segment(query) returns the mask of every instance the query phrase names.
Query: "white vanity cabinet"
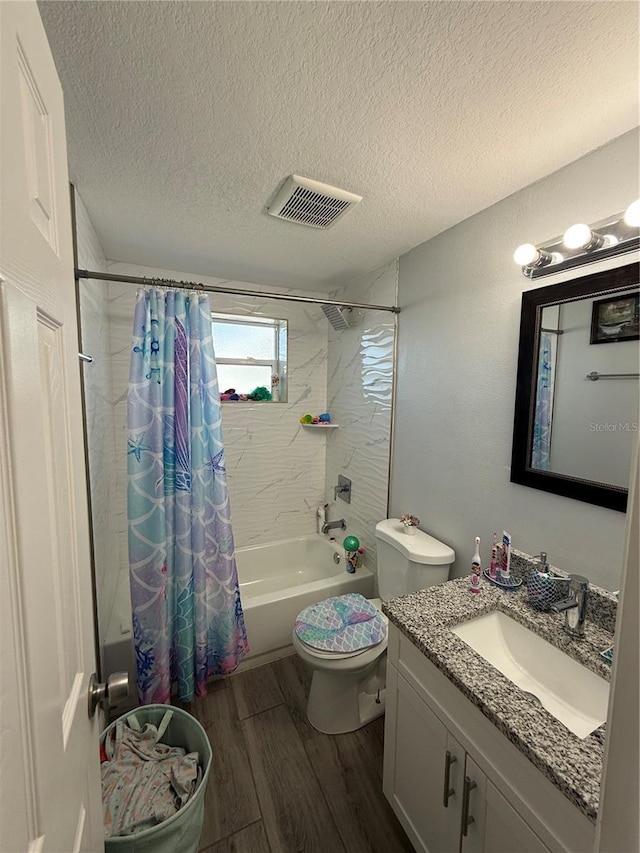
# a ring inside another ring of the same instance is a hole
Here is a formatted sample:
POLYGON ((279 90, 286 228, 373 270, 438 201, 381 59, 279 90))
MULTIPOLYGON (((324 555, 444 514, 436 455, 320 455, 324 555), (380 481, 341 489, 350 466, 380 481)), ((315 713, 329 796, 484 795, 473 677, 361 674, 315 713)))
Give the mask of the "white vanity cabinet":
POLYGON ((418 853, 586 853, 593 848, 594 825, 536 768, 455 687, 396 627, 390 624, 387 675, 384 767, 384 792, 418 853))
POLYGON ((417 851, 421 853, 446 853, 458 850, 459 844, 461 791, 464 766, 464 751, 454 740, 443 724, 428 706, 398 673, 394 666, 387 668, 384 774, 384 791, 417 851), (444 779, 448 772, 448 789, 453 793, 448 798, 448 807, 444 806, 444 779), (393 719, 393 732, 389 731, 389 720, 393 719), (393 738, 393 750, 386 747, 393 738))
POLYGON ((517 853, 548 853, 548 849, 504 798, 425 702, 392 665, 387 674, 387 720, 396 720, 385 734, 385 793, 418 853, 517 853), (388 741, 393 739, 393 749, 386 749, 388 741))

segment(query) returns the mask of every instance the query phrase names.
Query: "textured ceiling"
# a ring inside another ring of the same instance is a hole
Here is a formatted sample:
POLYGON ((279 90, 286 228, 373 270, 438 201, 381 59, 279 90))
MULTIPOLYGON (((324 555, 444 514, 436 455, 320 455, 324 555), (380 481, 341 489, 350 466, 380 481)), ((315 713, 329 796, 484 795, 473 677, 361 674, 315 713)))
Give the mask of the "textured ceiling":
POLYGON ((638 4, 634 2, 283 2, 106 2, 53 0, 39 5, 65 92, 70 168, 109 258, 283 286, 324 287, 351 280, 638 125, 638 4), (363 201, 329 231, 315 230, 269 217, 264 208, 286 176, 294 172, 363 195, 363 201))

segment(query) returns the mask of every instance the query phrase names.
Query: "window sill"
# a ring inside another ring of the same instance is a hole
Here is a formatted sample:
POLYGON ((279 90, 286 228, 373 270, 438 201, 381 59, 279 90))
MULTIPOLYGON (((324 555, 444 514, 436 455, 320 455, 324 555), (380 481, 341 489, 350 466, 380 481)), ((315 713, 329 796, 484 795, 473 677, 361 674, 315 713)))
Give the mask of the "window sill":
POLYGON ((222 405, 240 405, 240 406, 248 404, 258 405, 266 404, 271 405, 275 404, 276 405, 284 403, 286 404, 287 401, 281 400, 252 400, 248 399, 246 400, 222 400, 220 401, 222 405))

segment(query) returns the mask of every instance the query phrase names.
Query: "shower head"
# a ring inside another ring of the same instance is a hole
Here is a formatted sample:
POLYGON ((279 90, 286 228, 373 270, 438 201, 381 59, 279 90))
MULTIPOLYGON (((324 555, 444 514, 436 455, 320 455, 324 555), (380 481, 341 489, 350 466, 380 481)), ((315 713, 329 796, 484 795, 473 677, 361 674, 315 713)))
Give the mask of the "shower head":
POLYGON ((353 309, 343 306, 322 304, 322 309, 325 315, 335 330, 341 331, 351 327, 348 317, 352 310, 353 309))

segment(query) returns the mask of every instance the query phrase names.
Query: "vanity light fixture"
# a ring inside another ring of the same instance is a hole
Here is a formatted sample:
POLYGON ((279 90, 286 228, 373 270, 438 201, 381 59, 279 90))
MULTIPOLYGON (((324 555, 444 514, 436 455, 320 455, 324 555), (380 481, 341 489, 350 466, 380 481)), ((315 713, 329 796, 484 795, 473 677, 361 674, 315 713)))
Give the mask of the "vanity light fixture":
POLYGON ((635 251, 640 248, 640 198, 629 205, 625 212, 607 218, 591 225, 581 223, 570 226, 562 236, 539 246, 529 243, 519 246, 514 253, 514 260, 521 266, 523 274, 528 278, 532 279, 551 274, 606 258, 635 251))

